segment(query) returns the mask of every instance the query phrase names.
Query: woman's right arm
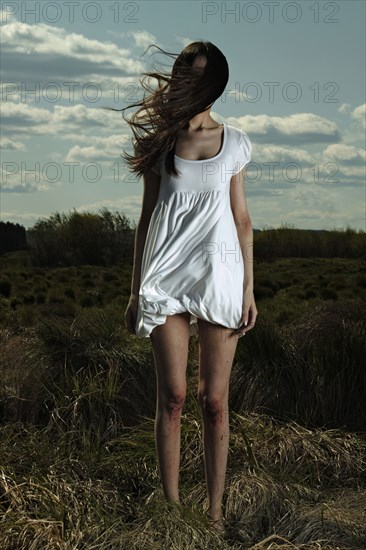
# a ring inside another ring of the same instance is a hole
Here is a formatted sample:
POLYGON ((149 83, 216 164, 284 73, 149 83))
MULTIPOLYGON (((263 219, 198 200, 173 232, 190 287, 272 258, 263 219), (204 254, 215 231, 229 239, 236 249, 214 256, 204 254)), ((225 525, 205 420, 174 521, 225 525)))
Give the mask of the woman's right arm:
POLYGON ((136 228, 134 250, 132 277, 130 299, 137 299, 139 292, 140 285, 141 267, 143 253, 148 229, 151 217, 157 201, 159 193, 161 176, 150 170, 143 176, 144 182, 144 187, 142 203, 142 208, 140 218, 136 228))

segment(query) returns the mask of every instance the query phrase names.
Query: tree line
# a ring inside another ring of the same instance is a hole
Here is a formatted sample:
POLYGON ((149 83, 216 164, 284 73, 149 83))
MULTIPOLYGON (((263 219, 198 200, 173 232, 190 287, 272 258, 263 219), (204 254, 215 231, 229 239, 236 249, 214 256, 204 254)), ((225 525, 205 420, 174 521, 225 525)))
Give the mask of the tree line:
POLYGON ((22 250, 26 248, 27 244, 26 231, 25 227, 17 223, 15 224, 11 222, 7 221, 7 222, 0 221, 0 255, 17 250, 22 250))
MULTIPOLYGON (((124 213, 111 212, 105 206, 97 213, 72 211, 67 213, 55 212, 48 217, 40 219, 28 230, 18 224, 0 222, 0 254, 26 249, 30 264, 35 266, 50 267, 90 264, 91 265, 110 265, 131 263, 133 258, 136 226, 132 225, 124 213)), ((280 257, 337 257, 366 259, 366 240, 364 231, 354 229, 349 226, 345 229, 317 230, 298 229, 285 224, 278 228, 261 230, 254 228, 254 256, 256 260, 270 261, 280 257)))
POLYGON ((97 213, 71 211, 67 213, 54 213, 47 219, 39 219, 32 228, 27 231, 27 243, 32 265, 43 266, 64 266, 90 264, 88 265, 106 265, 122 264, 132 261, 132 257, 134 242, 134 230, 125 214, 117 212, 112 213, 107 208, 103 208, 97 213))

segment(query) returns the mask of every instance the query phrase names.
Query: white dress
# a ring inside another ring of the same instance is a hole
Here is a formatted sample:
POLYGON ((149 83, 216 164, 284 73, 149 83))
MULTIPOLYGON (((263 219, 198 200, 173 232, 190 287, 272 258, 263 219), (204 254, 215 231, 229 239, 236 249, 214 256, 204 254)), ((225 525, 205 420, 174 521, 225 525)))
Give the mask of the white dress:
POLYGON ((200 318, 233 329, 241 326, 244 271, 243 257, 230 203, 230 178, 251 161, 252 145, 247 133, 224 122, 222 148, 216 156, 205 160, 186 160, 175 155, 175 164, 181 175, 177 177, 168 175, 164 167, 165 153, 161 154, 153 170, 161 176, 158 200, 152 213, 146 237, 142 259, 135 333, 140 337, 148 337, 155 326, 165 324, 167 316, 186 311, 191 312, 190 327, 200 318))

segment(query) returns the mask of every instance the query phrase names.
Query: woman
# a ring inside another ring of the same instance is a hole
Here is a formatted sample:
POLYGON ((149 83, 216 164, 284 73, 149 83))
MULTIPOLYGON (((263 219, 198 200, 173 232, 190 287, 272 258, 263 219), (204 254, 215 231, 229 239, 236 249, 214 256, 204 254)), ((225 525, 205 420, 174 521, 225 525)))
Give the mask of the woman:
POLYGON ((228 393, 230 375, 238 339, 254 327, 257 313, 253 292, 253 233, 243 186, 244 171, 251 157, 251 143, 246 133, 228 124, 218 124, 211 116, 211 106, 224 90, 228 80, 228 67, 226 59, 219 49, 209 42, 198 41, 186 46, 176 59, 171 74, 145 73, 158 79, 160 87, 138 104, 142 107, 129 123, 135 135, 135 154, 124 156, 135 172, 144 175, 144 190, 141 215, 136 232, 131 294, 125 314, 126 329, 138 336, 151 338, 157 376, 157 402, 155 424, 155 436, 159 467, 165 499, 170 503, 179 503, 180 421, 186 394, 186 373, 189 339, 194 324, 198 330, 199 346, 199 369, 198 398, 202 409, 205 470, 208 498, 207 516, 219 531, 224 531, 222 507, 229 439, 228 393), (144 128, 145 136, 138 136, 135 128, 144 128))

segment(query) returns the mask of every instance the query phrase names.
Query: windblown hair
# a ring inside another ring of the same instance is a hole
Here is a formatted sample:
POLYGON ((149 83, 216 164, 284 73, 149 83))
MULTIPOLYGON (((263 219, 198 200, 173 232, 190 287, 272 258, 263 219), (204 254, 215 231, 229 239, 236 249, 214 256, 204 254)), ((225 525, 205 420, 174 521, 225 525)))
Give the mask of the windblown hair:
POLYGON ((215 45, 208 41, 197 41, 189 44, 178 54, 165 51, 153 44, 148 47, 154 46, 164 53, 171 57, 176 58, 171 72, 154 71, 143 73, 144 77, 140 82, 142 86, 148 93, 142 100, 122 109, 107 108, 108 110, 121 111, 124 119, 130 126, 134 135, 133 143, 134 155, 125 152, 121 155, 131 170, 140 176, 150 170, 158 160, 163 151, 167 151, 165 166, 168 173, 178 175, 174 160, 176 137, 180 130, 188 127, 189 120, 196 115, 211 107, 214 102, 224 92, 229 76, 229 70, 227 60, 223 54, 215 45), (202 70, 191 67, 196 56, 206 56, 206 65, 202 70), (132 115, 130 120, 126 120, 124 113, 126 108, 141 107, 132 115), (145 80, 155 78, 158 82, 157 89, 152 88, 145 80))

